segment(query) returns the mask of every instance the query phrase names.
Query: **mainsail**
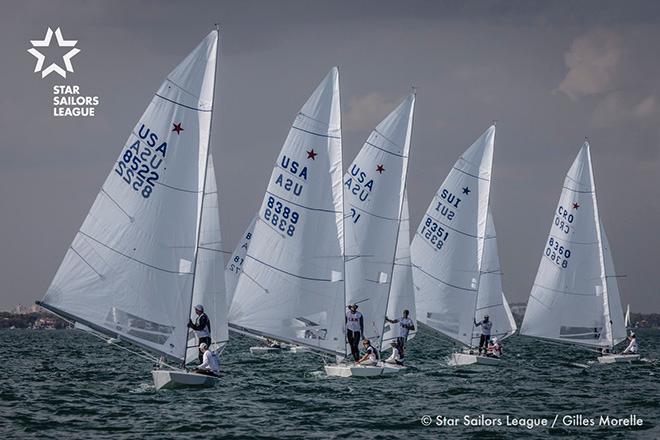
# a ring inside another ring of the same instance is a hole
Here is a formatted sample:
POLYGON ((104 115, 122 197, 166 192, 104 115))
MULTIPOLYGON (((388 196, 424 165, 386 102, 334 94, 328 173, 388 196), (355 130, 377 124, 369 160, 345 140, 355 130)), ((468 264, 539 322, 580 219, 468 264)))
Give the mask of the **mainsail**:
POLYGON ((628 304, 626 308, 626 311, 624 319, 625 326, 626 328, 630 328, 631 326, 630 309, 630 305, 628 304))
MULTIPOLYGON (((496 336, 501 340, 512 335, 516 331, 517 327, 502 288, 502 273, 497 248, 496 232, 492 215, 489 209, 484 248, 475 315, 475 321, 481 321, 486 314, 492 323, 491 335, 496 336)), ((478 345, 481 332, 478 326, 473 332, 472 345, 478 345)))
POLYGON ((296 117, 275 164, 234 293, 229 313, 230 328, 250 335, 266 337, 309 346, 321 351, 339 355, 344 355, 344 280, 343 210, 341 130, 338 68, 333 68, 309 98, 296 117))
POLYGON ((188 331, 186 325, 190 311, 210 133, 215 78, 218 31, 213 31, 168 75, 130 135, 79 231, 76 235, 41 304, 45 308, 109 336, 121 338, 167 358, 184 361, 188 331))
MULTIPOLYGON (((410 313, 409 317, 413 320, 415 327, 417 327, 415 302, 413 284, 411 259, 410 258, 410 225, 407 192, 404 192, 403 206, 398 236, 397 245, 392 276, 392 285, 387 308, 387 316, 391 319, 397 319, 401 318, 403 309, 407 309, 410 313)), ((400 332, 398 324, 386 324, 383 339, 383 344, 398 337, 400 332)), ((408 340, 412 339, 416 334, 416 330, 409 332, 408 340)))
MULTIPOLYGON (((224 260, 222 250, 222 240, 220 227, 218 193, 212 155, 209 154, 204 194, 195 280, 192 305, 202 304, 211 324, 211 349, 216 352, 221 351, 228 340, 227 312, 224 270, 224 260)), ((197 358, 198 349, 194 332, 190 332, 186 359, 189 361, 197 358)), ((193 322, 195 317, 193 312, 193 322)))
POLYGON ((611 347, 624 339, 626 335, 621 304, 608 241, 599 218, 589 144, 585 142, 567 174, 545 246, 521 328, 521 334, 562 342, 599 347, 611 347))
POLYGON ((346 249, 346 299, 349 304, 357 304, 364 319, 364 338, 370 339, 376 348, 381 346, 395 257, 397 238, 399 231, 407 171, 415 98, 412 93, 376 127, 369 137, 344 176, 346 249))
POLYGON ((255 216, 248 226, 241 239, 237 245, 235 250, 232 254, 225 268, 225 279, 227 295, 227 306, 229 309, 233 300, 235 288, 244 263, 251 239, 253 235, 255 226, 258 216, 255 216))
POLYGON ((495 131, 495 126, 491 126, 458 160, 437 192, 419 226, 411 245, 411 255, 417 314, 417 320, 467 346, 471 346, 483 258, 489 206, 491 173, 495 131))

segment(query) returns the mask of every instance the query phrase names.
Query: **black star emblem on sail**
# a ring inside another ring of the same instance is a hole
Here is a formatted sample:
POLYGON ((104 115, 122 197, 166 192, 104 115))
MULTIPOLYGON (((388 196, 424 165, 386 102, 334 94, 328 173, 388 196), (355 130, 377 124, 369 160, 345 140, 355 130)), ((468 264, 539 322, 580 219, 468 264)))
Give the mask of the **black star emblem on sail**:
POLYGON ((470 187, 465 186, 467 187, 462 188, 462 189, 463 194, 470 195, 468 194, 472 191, 468 188, 470 187))
POLYGON ((315 157, 319 154, 315 152, 314 149, 310 149, 312 150, 307 151, 307 159, 310 159, 315 160, 315 157))
POLYGON ((179 121, 179 123, 173 124, 173 127, 172 132, 176 132, 178 134, 176 135, 180 134, 181 131, 184 131, 183 127, 182 129, 182 125, 179 121))
POLYGON ((378 164, 380 165, 377 165, 376 171, 380 173, 378 174, 382 174, 383 171, 385 171, 384 165, 382 164, 378 164))
POLYGON ((576 202, 574 202, 572 206, 574 210, 575 209, 577 209, 581 206, 576 202))

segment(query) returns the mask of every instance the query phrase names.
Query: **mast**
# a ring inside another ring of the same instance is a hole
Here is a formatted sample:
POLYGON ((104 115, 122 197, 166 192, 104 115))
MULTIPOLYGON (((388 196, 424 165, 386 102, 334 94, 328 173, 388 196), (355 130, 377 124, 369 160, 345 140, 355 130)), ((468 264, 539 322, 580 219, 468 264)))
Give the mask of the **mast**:
MULTIPOLYGON (((190 312, 192 308, 193 296, 197 271, 197 264, 199 252, 199 247, 201 232, 201 228, 206 188, 206 179, 208 171, 208 167, 210 147, 212 136, 213 113, 215 105, 215 90, 217 75, 217 70, 219 50, 219 22, 214 25, 217 36, 218 44, 216 44, 216 54, 214 70, 213 85, 211 109, 211 114, 209 126, 209 137, 206 148, 206 157, 203 175, 203 180, 200 207, 198 213, 195 253, 193 265, 193 277, 191 285, 189 306, 188 307, 188 316, 190 316, 190 312)), ((183 359, 182 368, 185 368, 187 355, 187 349, 185 350, 183 359)), ((189 332, 186 332, 186 339, 183 345, 187 347, 189 332)))
MULTIPOLYGON (((345 186, 343 182, 343 175, 344 177, 343 167, 343 142, 340 151, 342 156, 342 160, 340 162, 341 169, 342 195, 342 200, 341 204, 342 210, 342 232, 343 264, 343 305, 341 317, 345 319, 340 321, 343 329, 344 338, 346 338, 347 329, 346 328, 346 309, 347 305, 346 284, 347 277, 346 264, 347 260, 346 255, 346 232, 345 193, 345 186)), ((348 350, 345 341, 343 345, 344 349, 344 358, 348 358, 348 350)), ((339 97, 339 107, 341 108, 341 100, 339 97)), ((340 128, 341 126, 341 110, 340 111, 340 128)), ((339 96, 341 95, 341 88, 339 91, 339 96)))
POLYGON ((594 208, 594 219, 596 226, 596 230, 598 245, 598 253, 601 272, 601 277, 603 292, 603 303, 604 309, 605 327, 610 349, 613 347, 613 332, 611 318, 611 313, 608 295, 607 276, 604 260, 601 225, 599 216, 599 212, 597 202, 595 181, 594 177, 589 144, 587 138, 585 138, 585 143, 587 146, 587 156, 589 167, 591 185, 593 189, 592 196, 594 208))
MULTIPOLYGON (((410 147, 408 150, 408 156, 406 159, 406 163, 405 170, 406 180, 401 191, 400 206, 394 243, 394 250, 391 267, 392 268, 386 303, 385 304, 385 318, 386 316, 392 289, 392 281, 394 273, 394 266, 396 262, 398 243, 402 218, 403 209, 407 183, 407 176, 409 165, 410 147)), ((414 121, 414 107, 416 104, 416 87, 412 86, 412 92, 414 99, 409 121, 410 127, 409 135, 407 140, 409 144, 412 142, 412 138, 414 121)), ((384 318, 381 330, 380 345, 379 350, 381 352, 385 334, 385 320, 384 318)))

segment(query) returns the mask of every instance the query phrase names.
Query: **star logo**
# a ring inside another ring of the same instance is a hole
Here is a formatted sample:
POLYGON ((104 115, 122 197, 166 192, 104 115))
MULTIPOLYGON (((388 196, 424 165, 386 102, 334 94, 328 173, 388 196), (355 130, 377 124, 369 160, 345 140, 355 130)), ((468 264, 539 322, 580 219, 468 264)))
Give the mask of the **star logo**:
POLYGON ((385 172, 385 169, 383 165, 384 164, 379 164, 378 166, 377 164, 376 171, 380 173, 381 175, 384 170, 385 172))
POLYGON ((311 151, 306 151, 307 153, 307 159, 310 159, 315 160, 315 157, 319 154, 315 152, 314 149, 309 150, 311 151))
POLYGON ((577 209, 581 206, 576 202, 574 203, 573 203, 572 207, 574 208, 572 209, 577 209))
POLYGON ((467 187, 462 188, 463 194, 470 195, 468 194, 472 191, 468 188, 470 187, 465 186, 467 187))
POLYGON ((182 130, 183 132, 184 130, 181 125, 182 125, 180 122, 176 124, 173 124, 173 127, 172 132, 176 132, 178 136, 182 130))
POLYGON ((41 77, 44 78, 53 72, 57 73, 65 79, 67 72, 74 72, 73 67, 70 59, 81 51, 74 47, 77 43, 78 40, 64 40, 59 26, 54 32, 49 26, 45 38, 42 40, 32 40, 30 41, 33 47, 27 51, 29 53, 37 58, 37 62, 34 71, 36 73, 41 71, 41 77), (59 47, 72 47, 63 57, 65 69, 55 63, 52 63, 44 69, 43 69, 45 57, 40 51, 35 48, 40 47, 49 47, 54 33, 59 47))

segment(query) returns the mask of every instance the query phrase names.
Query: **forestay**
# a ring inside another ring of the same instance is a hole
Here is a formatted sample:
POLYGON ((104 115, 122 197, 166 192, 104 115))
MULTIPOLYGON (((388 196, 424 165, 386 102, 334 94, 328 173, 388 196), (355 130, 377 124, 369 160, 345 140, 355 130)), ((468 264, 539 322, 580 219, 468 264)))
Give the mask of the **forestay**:
POLYGON ((275 164, 236 287, 229 314, 230 328, 257 336, 268 336, 285 341, 311 346, 318 350, 336 354, 344 354, 343 314, 344 310, 344 275, 342 167, 340 110, 338 70, 334 67, 306 102, 294 122, 275 164))
POLYGON ((184 360, 188 332, 186 326, 190 310, 197 236, 201 212, 213 98, 218 33, 214 30, 168 76, 135 126, 66 255, 42 302, 45 307, 108 335, 116 336, 173 359, 184 360))
POLYGON ((415 99, 415 95, 411 94, 374 129, 344 176, 346 228, 346 297, 349 304, 357 303, 364 320, 364 337, 370 339, 375 347, 380 348, 388 303, 406 180, 415 99))
POLYGON ((495 126, 491 126, 458 160, 437 192, 419 226, 411 245, 411 254, 417 313, 418 320, 449 337, 467 346, 471 346, 485 236, 489 201, 495 126))
MULTIPOLYGON (((492 214, 489 209, 481 272, 475 316, 475 320, 480 322, 486 314, 492 323, 491 335, 496 336, 501 340, 512 335, 516 331, 517 327, 514 319, 502 289, 502 273, 498 254, 496 233, 492 214)), ((480 327, 475 327, 472 338, 472 345, 478 345, 481 332, 480 327)))
POLYGON ((225 279, 227 295, 227 307, 229 308, 233 300, 235 288, 244 263, 245 257, 248 251, 250 241, 253 235, 256 221, 259 216, 255 216, 251 221, 231 256, 225 268, 225 279))
POLYGON ((521 329, 522 334, 564 342, 599 347, 613 346, 625 337, 622 309, 614 275, 614 268, 604 230, 600 225, 589 145, 586 141, 572 165, 564 181, 563 188, 552 222, 521 329))
MULTIPOLYGON (((222 240, 220 227, 218 193, 212 155, 209 156, 204 194, 195 280, 192 305, 202 304, 211 324, 211 336, 212 342, 211 349, 216 352, 221 351, 228 340, 227 312, 224 270, 224 260, 222 250, 222 240)), ((198 351, 194 332, 190 332, 188 346, 187 361, 196 360, 198 351)), ((192 309, 191 314, 193 321, 197 318, 192 309)))
MULTIPOLYGON (((409 317, 413 320, 416 329, 417 328, 415 303, 412 274, 412 268, 410 258, 410 225, 407 192, 404 192, 403 206, 398 236, 397 245, 392 276, 392 285, 388 303, 387 316, 391 319, 400 319, 402 316, 402 310, 407 309, 410 313, 409 317)), ((389 341, 398 337, 400 332, 399 324, 386 324, 383 340, 384 344, 389 341)), ((416 330, 409 332, 408 340, 412 339, 416 334, 416 330)))

